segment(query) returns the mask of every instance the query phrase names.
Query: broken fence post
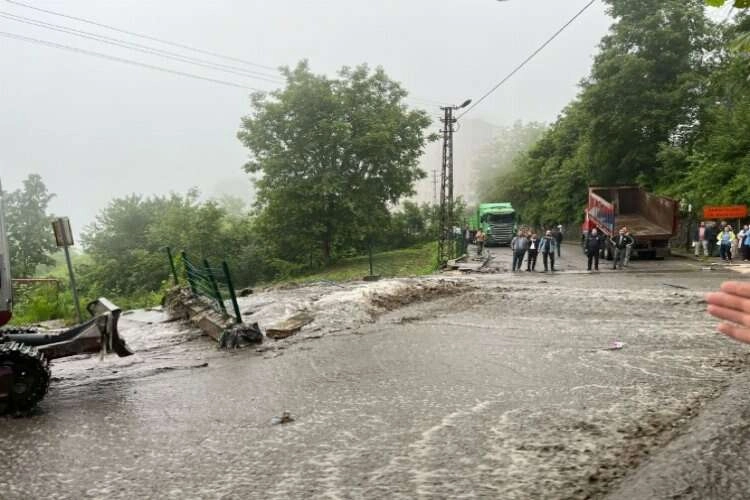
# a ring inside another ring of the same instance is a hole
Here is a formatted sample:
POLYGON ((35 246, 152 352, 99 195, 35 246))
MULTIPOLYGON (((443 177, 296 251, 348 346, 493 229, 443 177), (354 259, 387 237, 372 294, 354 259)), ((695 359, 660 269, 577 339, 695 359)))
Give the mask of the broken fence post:
POLYGON ((241 313, 238 304, 235 291, 229 270, 228 265, 226 261, 222 261, 222 268, 225 275, 225 279, 227 284, 237 323, 242 323, 241 313))
POLYGON ((181 251, 181 255, 185 272, 191 291, 193 295, 197 295, 197 293, 195 284, 187 255, 185 251, 181 251))
POLYGON ((204 259, 203 262, 211 284, 214 293, 214 297, 217 301, 222 313, 227 315, 227 312, 219 290, 218 285, 212 272, 209 263, 207 259, 204 259))
POLYGON ((167 245, 166 250, 166 251, 169 261, 171 271, 175 287, 179 284, 178 276, 176 270, 173 257, 171 252, 171 248, 167 245))

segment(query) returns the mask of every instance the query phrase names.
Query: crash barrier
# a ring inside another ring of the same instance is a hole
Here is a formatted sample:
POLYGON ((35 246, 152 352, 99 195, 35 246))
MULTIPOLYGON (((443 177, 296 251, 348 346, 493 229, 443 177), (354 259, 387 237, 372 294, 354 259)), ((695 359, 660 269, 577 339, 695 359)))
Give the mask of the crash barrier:
MULTIPOLYGON (((232 304, 235 322, 242 323, 241 315, 229 269, 226 261, 222 261, 221 267, 212 267, 207 259, 203 259, 201 263, 193 262, 183 250, 180 255, 185 278, 193 295, 206 297, 212 302, 216 311, 226 316, 230 316, 225 305, 225 297, 229 298, 232 304)), ((171 250, 168 246, 166 249, 170 264, 170 268, 175 285, 179 285, 180 281, 171 250)))

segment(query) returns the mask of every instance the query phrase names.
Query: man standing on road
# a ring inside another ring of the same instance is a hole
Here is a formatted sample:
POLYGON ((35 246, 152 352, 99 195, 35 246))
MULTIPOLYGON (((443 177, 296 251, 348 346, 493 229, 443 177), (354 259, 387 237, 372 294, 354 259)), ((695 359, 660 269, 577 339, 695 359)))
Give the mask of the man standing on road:
POLYGON ((584 249, 588 259, 588 265, 587 267, 588 271, 592 271, 592 263, 593 261, 595 271, 598 271, 600 253, 602 245, 602 240, 597 228, 593 228, 586 239, 584 249))
POLYGON ((628 245, 632 245, 634 242, 632 237, 626 235, 626 228, 622 227, 619 231, 618 235, 611 238, 610 241, 614 251, 613 270, 618 268, 618 262, 621 270, 623 267, 623 263, 628 245))
POLYGON ((539 240, 537 235, 534 231, 531 235, 529 239, 529 244, 527 260, 527 272, 535 271, 535 266, 536 264, 539 246, 539 240))
POLYGON ((468 249, 471 242, 471 231, 469 225, 467 224, 464 228, 463 232, 464 246, 465 250, 464 253, 468 255, 468 249))
POLYGON ((484 233, 481 228, 479 228, 476 233, 475 238, 475 242, 477 246, 477 255, 481 256, 483 254, 483 250, 486 238, 485 234, 484 233))
POLYGON ((561 244, 563 240, 563 229, 562 225, 557 225, 553 233, 554 237, 556 241, 557 251, 557 256, 561 258, 561 244))
POLYGON ((722 231, 717 237, 717 241, 720 247, 720 254, 721 260, 727 262, 731 262, 732 255, 731 254, 732 245, 736 239, 735 235, 732 230, 731 226, 728 225, 724 226, 722 231))
POLYGON ((708 241, 709 232, 707 229, 704 221, 701 221, 697 229, 695 230, 693 238, 693 243, 695 247, 695 256, 698 257, 700 256, 700 250, 703 249, 703 253, 704 257, 709 257, 709 239, 708 241))
POLYGON ((519 230, 516 236, 511 240, 511 248, 513 255, 512 272, 520 271, 524 257, 529 245, 529 241, 524 231, 519 230))
POLYGON ((555 261, 556 246, 557 246, 555 237, 553 235, 551 230, 547 230, 539 245, 539 250, 542 254, 543 262, 546 273, 548 270, 548 259, 551 267, 551 271, 555 271, 554 265, 555 261))
POLYGON ((629 228, 625 227, 625 236, 630 239, 631 243, 627 244, 625 251, 625 255, 623 265, 624 267, 628 267, 632 253, 634 245, 635 245, 635 240, 630 233, 629 228))

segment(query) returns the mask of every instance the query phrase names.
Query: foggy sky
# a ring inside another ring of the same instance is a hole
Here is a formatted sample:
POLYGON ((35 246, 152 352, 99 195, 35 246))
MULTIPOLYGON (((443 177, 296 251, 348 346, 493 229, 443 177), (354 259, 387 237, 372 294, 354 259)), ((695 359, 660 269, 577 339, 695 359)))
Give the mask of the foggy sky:
MULTIPOLYGON (((57 215, 69 215, 77 233, 111 198, 133 193, 158 194, 198 187, 206 197, 226 193, 247 196, 252 186, 241 168, 248 155, 236 138, 241 116, 249 112, 249 90, 219 85, 0 37, 0 172, 5 190, 15 190, 29 173, 39 173, 56 197, 50 208, 57 215)), ((332 74, 343 65, 380 65, 415 97, 409 104, 425 106, 424 100, 455 104, 481 96, 585 4, 586 0, 339 0, 203 0, 102 0, 23 0, 36 6, 276 67, 308 59, 314 72, 332 74)), ((611 23, 598 1, 530 64, 465 118, 503 126, 518 120, 551 122, 577 91, 576 84, 587 75, 599 41, 611 23)), ((0 31, 20 34, 263 89, 274 89, 274 84, 150 56, 0 18, 0 31)), ((0 0, 1 11, 175 51, 180 50, 20 7, 0 0)), ((468 188, 467 158, 456 157, 457 194, 468 188)), ((479 141, 469 131, 485 127, 467 127, 456 136, 456 148, 479 141)), ((439 168, 439 145, 432 144, 425 170, 439 168)), ((421 182, 422 199, 432 198, 431 180, 421 182)), ((182 51, 187 56, 205 58, 209 56, 182 51)), ((439 109, 426 105, 433 117, 439 109)))

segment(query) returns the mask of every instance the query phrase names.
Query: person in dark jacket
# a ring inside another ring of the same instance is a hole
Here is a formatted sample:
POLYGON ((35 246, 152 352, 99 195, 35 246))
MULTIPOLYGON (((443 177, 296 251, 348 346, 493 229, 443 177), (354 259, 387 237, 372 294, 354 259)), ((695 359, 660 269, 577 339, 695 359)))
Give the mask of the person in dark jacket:
POLYGON ((562 225, 558 225, 553 231, 553 235, 556 241, 557 252, 557 256, 561 258, 561 244, 563 240, 563 234, 562 225))
POLYGON ((551 230, 547 230, 544 237, 540 241, 539 250, 542 254, 542 259, 546 273, 548 270, 548 259, 551 267, 551 271, 555 272, 554 262, 555 264, 556 240, 553 235, 551 230))
POLYGON ((587 237, 584 248, 586 254, 588 258, 588 264, 587 268, 590 272, 592 269, 592 262, 594 265, 594 270, 598 271, 600 252, 603 244, 601 236, 596 228, 593 228, 587 237))
POLYGON ((536 233, 532 233, 529 239, 529 247, 527 253, 527 272, 535 271, 535 267, 537 259, 539 248, 539 241, 538 237, 536 233))
POLYGON ((613 269, 617 269, 619 263, 620 270, 622 269, 628 245, 633 245, 634 241, 632 237, 626 234, 626 230, 624 227, 619 230, 619 234, 609 239, 614 251, 613 269))
POLYGON ((714 256, 717 247, 716 242, 718 234, 718 230, 716 222, 710 222, 706 224, 705 237, 708 241, 708 257, 714 256))

